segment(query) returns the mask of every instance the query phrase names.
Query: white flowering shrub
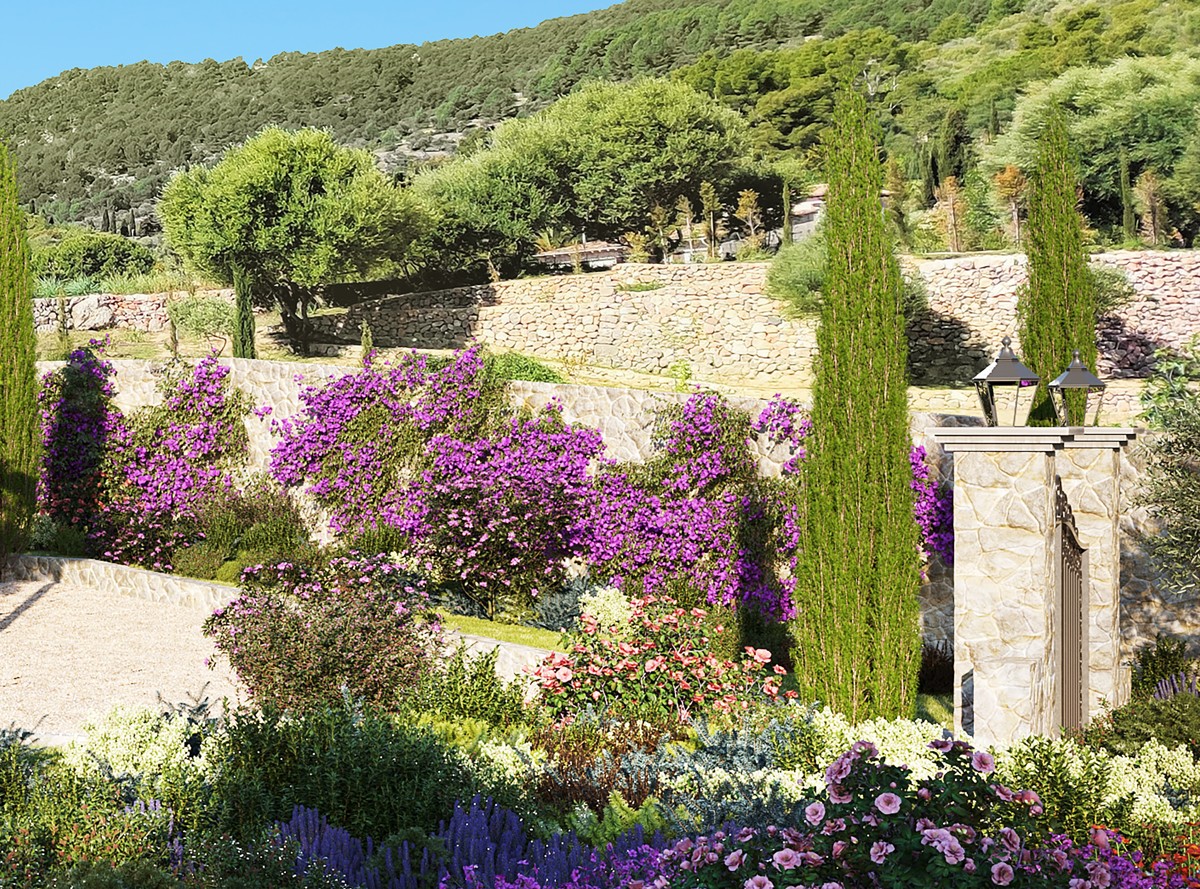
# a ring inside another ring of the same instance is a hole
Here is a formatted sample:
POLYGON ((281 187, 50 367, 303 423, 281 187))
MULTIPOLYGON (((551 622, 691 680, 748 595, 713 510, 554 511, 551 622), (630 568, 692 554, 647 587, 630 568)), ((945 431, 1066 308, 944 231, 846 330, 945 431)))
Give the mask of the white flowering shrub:
POLYGON ((1200 820, 1200 767, 1185 744, 1171 749, 1151 739, 1135 757, 1114 756, 1108 764, 1108 779, 1105 798, 1111 806, 1126 798, 1133 802, 1130 817, 1136 823, 1176 824, 1200 820))
POLYGON ((919 781, 933 776, 935 769, 934 751, 929 748, 930 742, 941 739, 944 733, 943 727, 934 723, 902 719, 890 720, 880 718, 855 725, 843 716, 826 708, 811 715, 818 767, 823 768, 848 750, 855 742, 861 740, 873 743, 884 760, 891 764, 906 765, 919 781))
POLYGON ((579 601, 581 612, 595 618, 602 632, 618 634, 633 618, 633 608, 628 597, 615 587, 606 586, 581 596, 579 601))
POLYGON ((132 708, 117 706, 98 721, 83 724, 84 740, 71 742, 63 751, 63 760, 82 778, 100 775, 130 783, 141 800, 157 800, 175 813, 177 819, 186 822, 190 816, 198 814, 209 794, 210 762, 206 754, 207 744, 196 742, 197 727, 182 718, 166 716, 146 708, 132 708))

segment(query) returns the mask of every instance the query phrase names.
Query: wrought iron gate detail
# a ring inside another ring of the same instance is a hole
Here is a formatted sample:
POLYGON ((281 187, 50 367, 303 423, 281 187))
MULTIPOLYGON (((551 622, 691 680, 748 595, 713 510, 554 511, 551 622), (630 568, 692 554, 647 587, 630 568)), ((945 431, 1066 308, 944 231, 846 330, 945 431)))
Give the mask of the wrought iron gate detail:
POLYGON ((1088 602, 1086 562, 1087 552, 1080 542, 1072 510, 1061 485, 1061 480, 1056 477, 1055 506, 1055 533, 1057 568, 1059 651, 1060 655, 1061 727, 1073 729, 1081 727, 1086 717, 1087 671, 1086 665, 1088 602))

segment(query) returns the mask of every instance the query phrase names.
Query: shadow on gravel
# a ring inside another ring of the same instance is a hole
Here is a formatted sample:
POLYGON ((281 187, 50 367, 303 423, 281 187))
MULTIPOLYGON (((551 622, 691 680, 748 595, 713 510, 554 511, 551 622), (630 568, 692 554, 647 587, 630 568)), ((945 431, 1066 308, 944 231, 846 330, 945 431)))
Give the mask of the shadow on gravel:
POLYGON ((14 609, 0 620, 0 632, 6 630, 20 616, 28 610, 50 590, 56 583, 52 581, 45 584, 30 595, 14 609))

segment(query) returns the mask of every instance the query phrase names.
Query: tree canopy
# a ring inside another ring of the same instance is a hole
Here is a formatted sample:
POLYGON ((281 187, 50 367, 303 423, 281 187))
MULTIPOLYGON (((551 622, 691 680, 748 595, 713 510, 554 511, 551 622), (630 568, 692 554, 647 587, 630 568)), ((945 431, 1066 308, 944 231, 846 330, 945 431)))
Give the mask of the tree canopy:
POLYGON ((440 214, 443 246, 464 253, 483 250, 493 261, 509 259, 529 249, 541 231, 563 229, 593 237, 613 238, 645 228, 655 207, 673 207, 681 195, 697 201, 703 181, 727 186, 746 156, 746 125, 738 114, 684 84, 646 78, 628 85, 600 83, 589 84, 538 114, 501 125, 483 148, 467 157, 451 161, 416 178, 413 186, 429 207, 440 214))
POLYGON ((422 215, 414 199, 375 168, 368 152, 340 147, 329 133, 315 130, 287 131, 271 127, 228 153, 213 167, 195 167, 175 175, 164 191, 159 207, 169 243, 198 271, 230 285, 239 271, 248 275, 260 297, 279 301, 287 323, 293 323, 304 291, 325 283, 389 275, 401 263, 421 224, 422 215))

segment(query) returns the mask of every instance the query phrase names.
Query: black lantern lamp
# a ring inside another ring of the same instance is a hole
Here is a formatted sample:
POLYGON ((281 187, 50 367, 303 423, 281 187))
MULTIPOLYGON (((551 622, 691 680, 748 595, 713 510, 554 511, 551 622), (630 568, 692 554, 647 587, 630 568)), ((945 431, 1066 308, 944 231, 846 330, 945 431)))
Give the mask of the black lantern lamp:
POLYGON ((1047 386, 1059 425, 1068 427, 1093 426, 1097 424, 1101 404, 1106 384, 1093 374, 1082 362, 1079 350, 1074 350, 1073 359, 1067 369, 1047 386))
POLYGON ((1011 348, 1011 338, 1003 337, 1001 350, 994 361, 974 378, 986 421, 989 426, 1022 426, 1026 425, 1040 377, 1022 363, 1011 348))

